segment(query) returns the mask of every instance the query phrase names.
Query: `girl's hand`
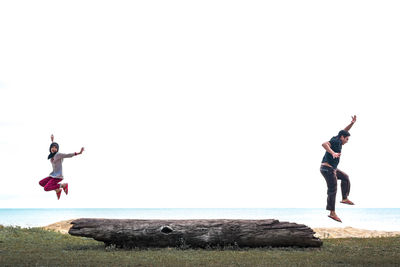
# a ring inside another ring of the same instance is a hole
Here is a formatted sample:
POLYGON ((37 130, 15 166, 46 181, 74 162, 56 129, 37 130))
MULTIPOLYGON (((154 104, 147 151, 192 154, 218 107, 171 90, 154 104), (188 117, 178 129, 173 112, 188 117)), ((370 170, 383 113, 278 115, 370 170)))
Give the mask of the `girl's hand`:
POLYGON ((352 115, 352 119, 351 123, 355 124, 354 123, 356 122, 357 118, 357 117, 355 114, 353 117, 352 115))
POLYGON ((51 138, 52 143, 54 140, 54 135, 52 133, 51 138))
POLYGON ((83 150, 84 152, 84 148, 83 146, 78 154, 82 154, 83 150))

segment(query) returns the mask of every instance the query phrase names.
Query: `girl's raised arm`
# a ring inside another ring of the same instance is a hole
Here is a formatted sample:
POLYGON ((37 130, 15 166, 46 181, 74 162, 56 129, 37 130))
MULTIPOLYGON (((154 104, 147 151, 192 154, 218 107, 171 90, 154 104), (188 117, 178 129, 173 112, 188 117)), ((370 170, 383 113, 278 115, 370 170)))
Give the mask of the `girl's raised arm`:
POLYGON ((84 152, 84 147, 82 147, 79 153, 75 153, 78 155, 78 154, 82 154, 83 150, 84 152))
POLYGON ((80 152, 69 153, 67 154, 61 153, 57 153, 55 157, 57 157, 57 159, 60 158, 70 158, 74 156, 82 154, 83 150, 84 152, 84 147, 82 147, 80 152))

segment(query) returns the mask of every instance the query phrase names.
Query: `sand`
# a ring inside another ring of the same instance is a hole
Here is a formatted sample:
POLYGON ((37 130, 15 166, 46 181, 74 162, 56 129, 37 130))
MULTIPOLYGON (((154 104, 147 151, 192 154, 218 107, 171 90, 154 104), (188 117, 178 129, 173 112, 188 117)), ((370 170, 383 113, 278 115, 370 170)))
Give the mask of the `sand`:
MULTIPOLYGON (((382 231, 359 229, 351 227, 345 227, 343 228, 314 228, 315 236, 322 239, 333 238, 362 238, 379 237, 383 237, 400 236, 400 231, 382 231)), ((67 235, 69 229, 72 225, 70 224, 73 219, 70 220, 62 221, 43 227, 45 229, 59 232, 67 235)))
POLYGON ((72 226, 71 222, 75 219, 69 219, 71 220, 62 221, 51 224, 47 226, 42 227, 47 230, 51 230, 59 232, 63 234, 67 234, 71 226, 72 228, 72 226))
POLYGON ((314 232, 316 232, 315 236, 321 238, 321 239, 332 238, 348 238, 352 237, 359 238, 382 237, 400 236, 400 231, 385 231, 369 230, 361 229, 350 227, 345 227, 343 228, 313 228, 314 232))

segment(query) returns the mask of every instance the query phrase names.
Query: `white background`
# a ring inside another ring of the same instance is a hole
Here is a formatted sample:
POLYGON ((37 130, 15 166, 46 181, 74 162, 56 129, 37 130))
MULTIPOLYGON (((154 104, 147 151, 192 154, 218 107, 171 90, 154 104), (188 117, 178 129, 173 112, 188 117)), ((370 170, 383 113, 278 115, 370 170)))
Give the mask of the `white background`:
POLYGON ((133 208, 196 207, 324 208, 326 204, 326 182, 318 170, 324 151, 321 145, 350 123, 352 115, 357 114, 358 120, 352 129, 349 143, 343 147, 339 168, 348 173, 352 184, 350 198, 360 207, 398 207, 400 179, 398 170, 399 126, 400 21, 398 1, 0 1, 0 208, 93 207, 129 207, 133 208), (79 151, 81 146, 86 147, 84 154, 64 161, 64 174, 70 193, 57 201, 55 192, 44 192, 37 182, 51 172, 51 166, 47 156, 52 132, 63 153, 79 151))

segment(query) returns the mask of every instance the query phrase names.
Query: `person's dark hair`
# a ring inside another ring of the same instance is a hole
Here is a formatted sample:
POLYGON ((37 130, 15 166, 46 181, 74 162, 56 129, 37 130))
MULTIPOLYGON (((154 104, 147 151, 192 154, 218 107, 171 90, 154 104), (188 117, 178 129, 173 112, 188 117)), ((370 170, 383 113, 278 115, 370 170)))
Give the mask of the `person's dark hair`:
POLYGON ((350 133, 349 132, 345 130, 340 130, 342 131, 339 131, 338 135, 339 139, 341 136, 346 137, 350 136, 350 133))
POLYGON ((49 159, 53 158, 58 151, 59 151, 59 147, 58 143, 55 142, 51 143, 51 144, 49 149, 50 153, 48 156, 48 160, 49 159), (51 149, 53 146, 57 148, 57 152, 53 153, 52 154, 51 149))

